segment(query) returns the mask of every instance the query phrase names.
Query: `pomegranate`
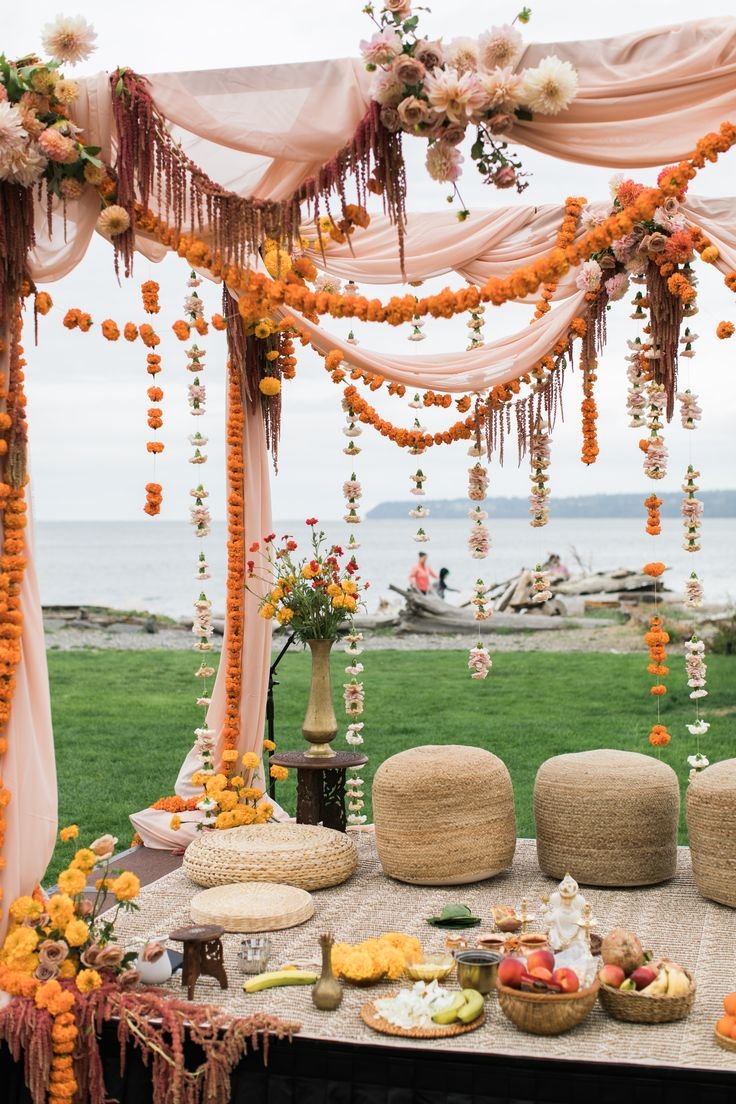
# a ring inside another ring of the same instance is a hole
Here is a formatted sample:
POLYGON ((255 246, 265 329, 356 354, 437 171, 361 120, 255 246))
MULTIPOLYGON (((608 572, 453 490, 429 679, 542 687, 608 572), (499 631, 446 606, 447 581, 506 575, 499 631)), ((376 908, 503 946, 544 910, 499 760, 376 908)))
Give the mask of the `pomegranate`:
POLYGON ((644 963, 644 951, 638 936, 634 933, 620 928, 611 931, 603 940, 601 948, 601 959, 606 964, 613 964, 621 967, 627 976, 644 963))

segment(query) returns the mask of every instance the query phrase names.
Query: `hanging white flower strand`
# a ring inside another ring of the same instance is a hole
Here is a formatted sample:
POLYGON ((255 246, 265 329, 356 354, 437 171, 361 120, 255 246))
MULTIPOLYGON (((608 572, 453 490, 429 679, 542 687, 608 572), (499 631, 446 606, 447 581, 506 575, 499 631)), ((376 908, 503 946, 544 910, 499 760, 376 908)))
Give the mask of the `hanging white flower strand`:
POLYGON ((492 610, 490 601, 489 589, 481 578, 478 578, 473 587, 473 595, 471 599, 471 604, 475 607, 474 618, 477 621, 483 621, 489 619, 492 615, 492 610))
MULTIPOLYGON (((688 389, 683 392, 678 392, 676 397, 680 404, 680 414, 682 427, 686 430, 695 430, 702 416, 702 409, 698 402, 698 396, 688 389)), ((685 355, 680 352, 680 356, 685 355)))
POLYGON ((469 343, 465 351, 470 351, 484 346, 483 329, 485 309, 484 304, 480 304, 470 312, 470 320, 467 324, 467 328, 469 332, 469 343))
POLYGON ((687 761, 691 769, 689 776, 691 782, 698 772, 709 765, 709 759, 701 753, 700 742, 700 737, 706 735, 710 727, 710 723, 705 721, 700 715, 699 708, 700 699, 707 696, 708 692, 705 688, 707 667, 704 658, 705 645, 694 633, 690 640, 685 642, 685 651, 686 671, 688 678, 687 685, 691 688, 690 697, 695 703, 695 722, 686 726, 691 736, 696 736, 696 754, 688 757, 687 761))
POLYGON ((627 396, 627 411, 630 417, 629 426, 635 428, 641 428, 645 426, 646 403, 645 383, 646 379, 642 364, 642 354, 645 348, 640 339, 627 341, 631 353, 625 358, 628 363, 627 374, 629 385, 627 396))
POLYGON ((645 475, 654 480, 660 480, 666 476, 668 454, 662 434, 662 417, 666 401, 665 385, 651 382, 647 386, 647 424, 651 434, 641 442, 641 446, 644 453, 644 459, 643 463, 645 475))
MULTIPOLYGON (((345 711, 350 719, 362 714, 364 707, 364 686, 358 679, 364 669, 358 658, 362 653, 361 644, 364 636, 358 632, 351 632, 344 638, 346 642, 345 653, 349 660, 344 672, 352 677, 349 683, 344 684, 344 697, 345 711)), ((362 812, 364 805, 363 780, 360 773, 363 767, 353 767, 346 780, 347 804, 348 810, 347 823, 352 826, 358 826, 364 824, 367 818, 362 812)), ((347 727, 345 739, 352 750, 362 746, 364 722, 351 720, 347 727)))
POLYGON ((696 573, 692 572, 685 584, 686 596, 685 606, 689 609, 696 609, 701 607, 703 603, 703 589, 702 584, 696 573))
POLYGON ((417 496, 424 496, 426 493, 424 489, 424 484, 426 481, 426 476, 420 467, 414 474, 410 474, 409 479, 415 485, 410 488, 410 494, 417 496))
POLYGON ((468 661, 468 667, 471 672, 471 678, 480 680, 486 678, 492 666, 492 660, 487 650, 480 639, 476 646, 470 649, 468 661))
POLYGON ((549 600, 552 596, 549 572, 537 564, 535 569, 531 572, 532 578, 532 594, 531 601, 536 604, 540 604, 549 600))
POLYGON ((695 497, 699 486, 695 481, 700 476, 700 472, 696 471, 692 465, 688 465, 685 480, 682 485, 682 490, 686 493, 681 505, 681 512, 685 534, 685 539, 682 547, 685 551, 693 553, 702 549, 699 540, 699 532, 703 510, 703 503, 695 497))
POLYGON ((473 559, 485 559, 491 547, 490 534, 485 522, 489 514, 478 506, 469 511, 468 515, 473 522, 468 540, 468 548, 473 559))
POLYGON ((343 519, 349 524, 360 524, 362 520, 358 512, 359 507, 362 494, 362 485, 358 480, 354 471, 348 480, 343 483, 343 494, 346 504, 346 513, 343 519))
POLYGON ((533 489, 529 497, 530 506, 529 511, 532 515, 530 523, 532 527, 541 527, 547 524, 549 517, 548 499, 550 494, 547 471, 550 465, 551 441, 546 423, 538 422, 532 435, 531 442, 530 457, 531 481, 533 489))

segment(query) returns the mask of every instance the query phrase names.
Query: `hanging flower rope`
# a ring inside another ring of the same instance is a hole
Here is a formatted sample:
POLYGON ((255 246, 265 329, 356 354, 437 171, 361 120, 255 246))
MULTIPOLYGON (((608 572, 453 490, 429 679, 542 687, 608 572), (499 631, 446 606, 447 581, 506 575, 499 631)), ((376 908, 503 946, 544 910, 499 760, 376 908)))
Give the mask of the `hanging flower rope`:
POLYGON ((701 476, 689 463, 682 489, 686 494, 681 504, 681 512, 685 534, 683 549, 688 552, 693 553, 702 549, 699 540, 699 532, 703 510, 703 503, 695 497, 699 487, 695 480, 701 476))
POLYGON ((685 655, 687 679, 687 684, 690 689, 690 697, 695 703, 695 722, 687 725, 688 732, 696 737, 696 753, 688 757, 687 761, 691 768, 690 775, 690 780, 701 770, 709 765, 709 761, 706 756, 701 753, 700 742, 700 737, 706 735, 710 727, 710 723, 705 721, 700 715, 700 700, 709 694, 706 688, 706 676, 707 668, 704 658, 705 645, 694 632, 689 641, 685 641, 685 655))
MULTIPOLYGON (((155 352, 147 354, 147 372, 151 379, 151 384, 148 388, 147 395, 150 401, 155 404, 149 407, 147 413, 147 423, 149 428, 157 432, 163 425, 162 408, 158 405, 164 396, 164 391, 156 384, 156 376, 161 372, 161 356, 155 352)), ((147 442, 147 450, 153 456, 153 480, 145 485, 146 500, 143 510, 151 517, 159 515, 163 497, 161 484, 155 481, 156 471, 156 456, 164 451, 164 444, 159 441, 147 442)), ((150 279, 141 285, 141 297, 144 311, 152 316, 160 311, 158 295, 159 284, 150 279)), ((154 349, 160 344, 160 339, 149 324, 143 324, 138 331, 147 348, 154 349)), ((110 341, 115 330, 119 333, 117 325, 111 320, 106 320, 103 324, 103 335, 110 341)))
MULTIPOLYGON (((27 441, 25 416, 24 369, 26 362, 23 356, 22 335, 22 301, 20 297, 10 311, 10 349, 1 349, 0 353, 8 353, 8 372, 0 374, 0 401, 4 401, 5 410, 0 415, 0 452, 3 480, 0 484, 0 521, 2 525, 2 545, 0 549, 0 862, 3 866, 6 827, 5 809, 13 797, 3 781, 2 762, 8 750, 7 730, 16 686, 17 671, 22 655, 22 631, 21 590, 27 562, 25 544, 26 511, 25 488, 27 482, 26 465, 26 449, 27 441)), ((24 285, 23 291, 31 290, 24 285)))
POLYGON ((659 535, 661 532, 661 526, 660 509, 662 505, 662 500, 653 494, 644 499, 644 504, 647 510, 646 532, 650 535, 659 535))
POLYGON ((654 580, 654 601, 655 613, 650 619, 650 627, 643 639, 649 650, 649 664, 646 670, 658 680, 650 689, 650 693, 656 698, 657 708, 657 722, 652 728, 649 739, 651 745, 660 748, 668 745, 671 737, 665 726, 661 724, 660 707, 660 698, 667 693, 667 689, 662 680, 669 672, 669 668, 664 664, 667 657, 666 646, 670 638, 668 633, 663 628, 663 619, 658 614, 658 580, 665 570, 665 565, 660 562, 649 562, 643 566, 643 572, 654 580))

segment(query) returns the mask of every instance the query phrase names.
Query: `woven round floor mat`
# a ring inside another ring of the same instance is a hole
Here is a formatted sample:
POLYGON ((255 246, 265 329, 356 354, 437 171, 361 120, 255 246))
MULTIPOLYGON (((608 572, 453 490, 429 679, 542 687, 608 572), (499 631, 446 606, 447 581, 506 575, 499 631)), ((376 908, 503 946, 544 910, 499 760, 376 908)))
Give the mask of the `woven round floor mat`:
POLYGON ((699 891, 705 897, 732 908, 736 907, 736 777, 736 758, 716 763, 697 773, 688 786, 686 797, 687 822, 694 878, 699 891))
POLYGON ((277 882, 309 891, 337 885, 345 881, 357 868, 357 853, 354 842, 344 833, 314 825, 288 824, 269 824, 245 826, 202 833, 187 847, 183 861, 183 868, 190 879, 198 885, 212 887, 238 882, 263 881, 277 882))
POLYGON ((569 872, 580 884, 621 887, 658 884, 675 876, 677 856, 677 834, 680 804, 678 779, 671 767, 649 755, 608 749, 558 755, 543 763, 537 773, 534 792, 534 808, 539 866, 544 873, 559 879, 569 872))
POLYGON ((466 884, 486 879, 511 868, 516 845, 516 831, 513 789, 507 768, 499 758, 484 749, 467 745, 428 745, 405 750, 384 761, 376 772, 373 784, 373 804, 376 845, 384 872, 393 878, 416 885, 449 885, 466 884))
MULTIPOLYGON (((435 1025, 423 1027, 405 1028, 394 1025, 387 1020, 376 1010, 375 1004, 372 999, 360 1007, 360 1018, 372 1029, 383 1034, 399 1037, 425 1039, 449 1038, 472 1032, 485 1023, 486 1017, 485 1007, 477 1018, 468 1024, 457 1022, 447 1025, 435 1025)), ((384 997, 397 996, 396 992, 384 994, 384 997)))
POLYGON ((239 933, 276 931, 296 926, 311 918, 315 910, 313 899, 306 891, 282 884, 267 882, 251 882, 219 886, 204 890, 196 895, 191 902, 191 918, 194 923, 215 924, 224 927, 226 931, 239 933))

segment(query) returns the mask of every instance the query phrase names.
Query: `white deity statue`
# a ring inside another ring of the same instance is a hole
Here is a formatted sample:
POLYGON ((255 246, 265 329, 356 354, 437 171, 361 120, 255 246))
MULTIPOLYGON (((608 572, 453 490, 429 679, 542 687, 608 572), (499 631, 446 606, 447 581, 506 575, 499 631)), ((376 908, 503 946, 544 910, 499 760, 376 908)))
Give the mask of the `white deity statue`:
POLYGON ((585 897, 581 894, 577 882, 567 873, 556 891, 552 893, 544 910, 544 918, 548 928, 549 945, 555 951, 565 950, 578 940, 585 945, 586 939, 584 913, 587 903, 585 897))

